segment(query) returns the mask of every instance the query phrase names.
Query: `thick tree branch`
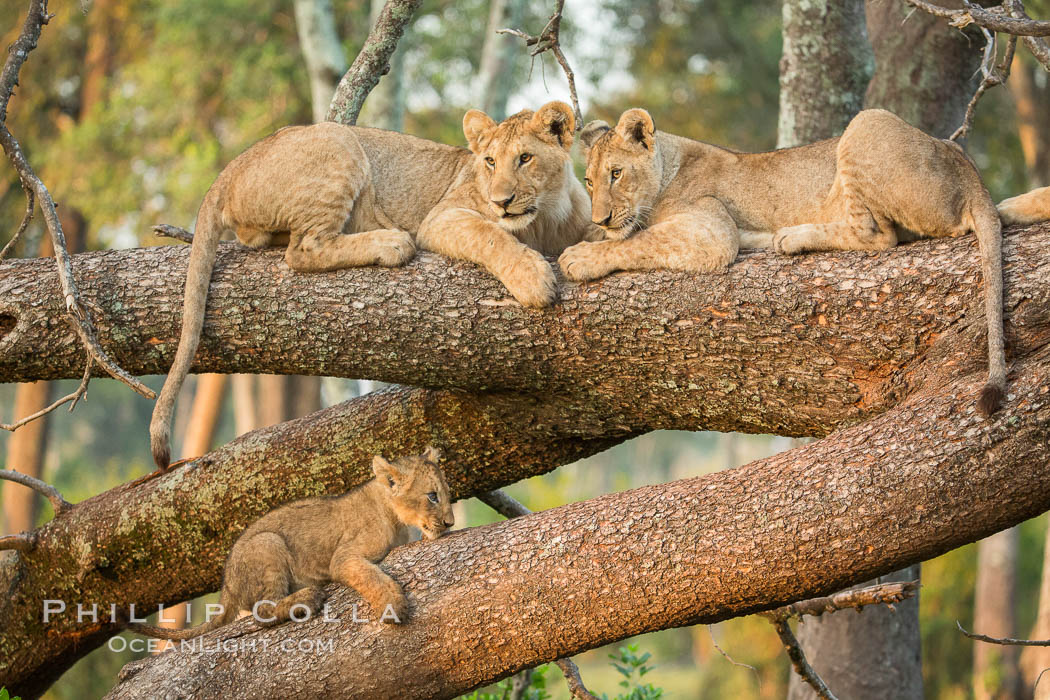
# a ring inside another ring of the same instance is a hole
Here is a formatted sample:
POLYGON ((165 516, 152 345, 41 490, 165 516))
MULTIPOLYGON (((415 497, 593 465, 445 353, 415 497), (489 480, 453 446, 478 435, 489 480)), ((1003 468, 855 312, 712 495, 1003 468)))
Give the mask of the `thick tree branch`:
POLYGON ((1050 429, 1050 346, 1044 346, 1015 365, 1011 404, 991 423, 958 408, 958 399, 981 385, 978 376, 945 381, 937 395, 920 396, 865 423, 836 432, 822 440, 739 469, 606 496, 400 548, 384 561, 384 568, 405 587, 414 606, 410 623, 394 630, 380 623, 355 624, 348 613, 357 595, 336 585, 329 589, 338 624, 315 621, 255 633, 238 624, 207 639, 211 647, 223 638, 257 643, 253 653, 203 653, 179 650, 160 656, 112 692, 115 698, 153 697, 175 691, 220 693, 227 687, 246 695, 289 691, 303 678, 323 677, 345 697, 447 698, 526 668, 622 638, 656 629, 708 622, 776 608, 795 600, 823 595, 937 555, 1038 514, 1050 506, 1050 482, 1042 478, 1050 429), (299 655, 290 662, 280 643, 337 639, 332 653, 299 655), (399 673, 375 673, 388 664, 399 673))
POLYGON ((338 85, 327 115, 328 120, 350 125, 355 124, 367 96, 389 69, 389 62, 408 23, 420 5, 422 0, 387 0, 360 52, 338 85))
MULTIPOLYGON (((549 311, 527 310, 507 300, 505 289, 480 268, 424 253, 403 269, 364 268, 323 274, 301 274, 288 270, 280 252, 258 253, 229 243, 220 250, 195 371, 316 374, 477 391, 544 392, 588 402, 627 429, 706 429, 816 436, 887 410, 909 394, 960 373, 983 372, 983 295, 975 240, 965 237, 904 245, 886 253, 818 254, 789 259, 770 253, 747 254, 724 275, 692 275, 665 272, 618 274, 592 284, 561 284, 562 301, 549 311)), ((101 339, 121 364, 139 375, 166 372, 177 343, 187 249, 181 246, 77 255, 85 295, 95 309, 101 339)), ((0 382, 77 377, 84 367, 76 337, 54 319, 63 314, 54 269, 41 259, 0 262, 0 382)), ((1004 239, 1007 335, 1012 355, 1019 357, 1050 340, 1050 224, 1009 232, 1004 239)), ((967 411, 971 401, 962 396, 959 407, 967 411)))
POLYGON ((973 24, 988 30, 1020 36, 1042 37, 1050 35, 1050 21, 1043 21, 1011 16, 1008 7, 1009 3, 987 8, 971 2, 964 2, 964 9, 951 9, 922 0, 904 0, 909 4, 932 15, 948 19, 951 26, 961 29, 973 24))

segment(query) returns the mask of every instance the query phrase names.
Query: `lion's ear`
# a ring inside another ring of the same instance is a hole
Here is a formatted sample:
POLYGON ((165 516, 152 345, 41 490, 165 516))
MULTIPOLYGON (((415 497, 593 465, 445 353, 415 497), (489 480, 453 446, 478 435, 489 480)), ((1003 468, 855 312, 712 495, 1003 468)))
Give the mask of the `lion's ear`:
POLYGON ((436 464, 442 460, 443 456, 442 451, 438 448, 432 445, 428 445, 421 456, 427 461, 436 464))
POLYGON ((376 478, 379 482, 392 489, 401 481, 403 474, 398 466, 388 461, 378 454, 373 459, 372 467, 376 478))
POLYGON ((616 127, 616 133, 624 140, 630 143, 637 143, 647 150, 652 150, 653 146, 655 131, 653 119, 646 110, 638 108, 626 110, 621 116, 616 127))
POLYGON ((531 122, 534 130, 540 137, 553 142, 568 151, 572 146, 575 127, 575 118, 571 108, 568 104, 560 101, 552 101, 542 106, 533 116, 531 122))
POLYGON ((580 141, 582 145, 584 153, 584 157, 587 158, 592 147, 600 137, 612 128, 604 121, 600 120, 595 120, 588 123, 583 129, 580 134, 580 141))
POLYGON ((484 112, 476 109, 471 109, 464 115, 463 122, 463 131, 471 151, 477 154, 483 147, 483 142, 488 133, 496 127, 496 122, 484 112))

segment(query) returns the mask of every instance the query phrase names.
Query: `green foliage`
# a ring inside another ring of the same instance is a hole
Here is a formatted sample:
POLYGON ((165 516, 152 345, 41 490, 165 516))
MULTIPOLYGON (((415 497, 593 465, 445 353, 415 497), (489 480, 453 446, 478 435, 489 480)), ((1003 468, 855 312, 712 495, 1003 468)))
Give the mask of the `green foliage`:
MULTIPOLYGON (((651 653, 638 654, 638 644, 629 644, 618 649, 617 653, 608 655, 612 666, 625 678, 618 684, 627 691, 618 695, 612 700, 657 700, 663 696, 663 690, 655 687, 650 683, 643 683, 642 678, 655 668, 646 664, 651 657, 651 653)), ((602 698, 608 700, 608 696, 603 693, 602 698)))
POLYGON ((22 700, 17 696, 13 698, 10 697, 9 693, 5 687, 0 687, 0 700, 22 700))
MULTIPOLYGON (((547 682, 546 675, 550 669, 550 665, 546 664, 535 669, 531 673, 529 685, 522 696, 523 700, 548 700, 552 696, 546 692, 547 682)), ((512 676, 503 680, 486 690, 479 690, 467 695, 462 696, 460 700, 508 700, 513 689, 514 677, 512 676)))

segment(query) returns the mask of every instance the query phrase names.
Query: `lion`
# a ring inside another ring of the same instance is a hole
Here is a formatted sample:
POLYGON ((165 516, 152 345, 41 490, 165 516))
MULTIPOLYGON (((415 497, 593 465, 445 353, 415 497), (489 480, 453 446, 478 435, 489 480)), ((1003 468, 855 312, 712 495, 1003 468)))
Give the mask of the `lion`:
POLYGON ((740 248, 772 247, 781 254, 834 250, 886 250, 907 239, 977 234, 985 287, 989 364, 988 380, 978 400, 978 409, 986 418, 996 410, 1005 392, 1006 374, 1002 317, 1001 221, 1012 223, 1050 217, 1050 193, 1038 190, 1003 202, 998 212, 972 161, 956 143, 931 137, 885 110, 864 110, 851 121, 842 136, 805 146, 762 153, 742 153, 655 130, 653 118, 643 108, 624 111, 614 129, 602 121, 590 122, 579 135, 587 161, 585 184, 591 196, 593 222, 605 230, 606 241, 577 243, 563 252, 558 261, 568 279, 580 281, 598 278, 617 270, 666 269, 701 272, 721 271, 734 261, 740 248))
POLYGON ((127 624, 128 629, 155 638, 177 640, 197 638, 250 613, 262 626, 274 626, 290 619, 301 620, 320 612, 327 597, 323 586, 333 581, 355 589, 369 604, 373 613, 385 622, 401 623, 408 618, 408 601, 400 585, 376 565, 391 549, 412 540, 412 526, 429 539, 436 539, 454 524, 449 490, 440 465, 441 451, 431 445, 421 454, 388 461, 378 454, 373 460, 374 479, 341 496, 302 499, 273 510, 249 526, 235 542, 226 561, 220 598, 221 613, 193 629, 172 629, 136 622, 127 624))
POLYGON ((548 307, 556 298, 556 278, 544 255, 557 255, 570 245, 602 234, 590 222, 588 197, 573 172, 569 155, 575 127, 574 113, 566 103, 554 101, 533 112, 525 109, 498 124, 478 109, 467 111, 462 124, 470 150, 436 143, 400 133, 331 123, 285 128, 255 144, 225 167, 207 193, 199 210, 188 267, 182 327, 177 353, 153 413, 150 430, 152 456, 160 469, 170 462, 170 424, 176 398, 194 359, 202 327, 210 279, 221 234, 230 228, 247 247, 286 246, 285 261, 298 272, 318 272, 365 265, 399 266, 411 259, 417 246, 483 266, 503 283, 515 300, 528 307, 548 307))

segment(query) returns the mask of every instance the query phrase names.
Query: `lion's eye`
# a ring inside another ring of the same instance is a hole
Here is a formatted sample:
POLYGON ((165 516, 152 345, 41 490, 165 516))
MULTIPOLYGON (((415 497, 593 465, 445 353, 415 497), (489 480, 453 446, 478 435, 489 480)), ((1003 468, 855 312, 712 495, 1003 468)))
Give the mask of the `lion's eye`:
POLYGON ((615 180, 619 179, 622 173, 622 170, 618 168, 611 170, 611 179, 615 181, 615 180))
POLYGON ((431 492, 427 494, 428 500, 433 504, 437 504, 439 499, 436 492, 431 492))
POLYGON ((534 155, 528 153, 524 153, 520 155, 519 160, 521 164, 525 164, 531 161, 534 155))
POLYGON ((588 189, 592 187, 592 182, 589 178, 585 178, 584 181, 585 185, 588 189))
POLYGON ((489 167, 493 167, 495 163, 495 162, 494 158, 490 157, 486 157, 485 160, 489 167))

